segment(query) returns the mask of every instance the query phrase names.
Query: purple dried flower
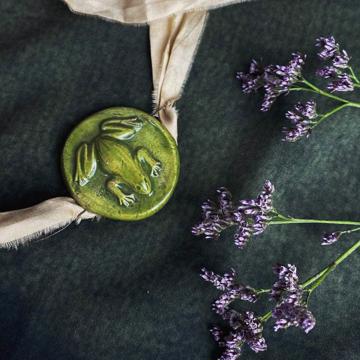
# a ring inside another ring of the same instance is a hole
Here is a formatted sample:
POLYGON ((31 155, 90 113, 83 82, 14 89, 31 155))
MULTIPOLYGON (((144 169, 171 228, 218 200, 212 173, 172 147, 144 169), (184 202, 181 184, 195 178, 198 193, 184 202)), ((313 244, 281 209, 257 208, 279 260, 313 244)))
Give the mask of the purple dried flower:
POLYGON ((264 184, 262 192, 258 195, 256 199, 245 200, 241 200, 237 209, 236 219, 237 219, 239 227, 235 235, 235 243, 239 248, 243 248, 249 240, 251 235, 259 235, 265 230, 269 222, 272 218, 274 209, 272 203, 272 195, 275 189, 271 182, 268 179, 264 184))
POLYGON ((209 282, 213 284, 217 289, 223 291, 231 289, 235 284, 235 278, 236 274, 234 269, 231 269, 229 273, 225 273, 223 276, 216 274, 212 271, 208 271, 205 267, 201 269, 202 273, 200 275, 204 280, 209 282))
POLYGON ((292 58, 288 64, 284 66, 282 65, 270 65, 265 68, 264 75, 264 86, 265 94, 261 109, 263 111, 268 111, 278 96, 288 93, 291 86, 297 82, 301 80, 301 73, 303 65, 304 65, 306 56, 299 53, 293 53, 292 58))
POLYGON ((335 40, 333 36, 328 37, 320 37, 317 41, 316 45, 322 49, 318 54, 321 59, 325 60, 329 60, 332 62, 332 66, 327 66, 317 71, 317 75, 326 78, 332 78, 333 80, 328 84, 327 88, 332 92, 336 91, 345 92, 354 91, 354 85, 351 76, 347 73, 343 71, 349 68, 349 64, 350 58, 345 50, 340 50, 339 44, 335 40))
POLYGON ((325 233, 322 238, 322 242, 321 245, 330 245, 338 241, 342 234, 340 233, 342 232, 334 232, 330 233, 325 233))
POLYGON ((287 266, 283 265, 277 265, 273 267, 274 273, 278 275, 278 279, 274 284, 271 291, 270 297, 278 303, 272 312, 272 317, 276 320, 275 323, 274 330, 285 329, 291 326, 300 327, 307 333, 315 326, 315 319, 312 313, 307 309, 307 305, 303 299, 303 291, 298 283, 297 269, 294 265, 288 264, 287 266))
POLYGON ((278 281, 275 282, 270 293, 270 297, 276 301, 279 301, 284 293, 291 292, 297 292, 299 287, 298 284, 298 279, 296 266, 289 264, 287 266, 278 264, 273 267, 273 271, 278 277, 278 281))
POLYGON ((219 346, 225 348, 219 360, 236 360, 241 354, 243 345, 246 344, 255 352, 265 351, 267 348, 266 342, 262 334, 263 328, 261 321, 257 318, 253 312, 249 311, 241 314, 233 310, 228 313, 227 321, 229 320, 230 331, 225 337, 224 333, 217 327, 213 327, 210 331, 213 335, 219 346))
POLYGON ((234 288, 225 292, 215 301, 213 305, 213 309, 216 313, 220 315, 224 315, 229 309, 229 305, 237 299, 250 302, 257 302, 257 296, 256 292, 253 288, 246 286, 239 285, 232 287, 234 288))
POLYGON ((339 53, 339 46, 336 42, 334 37, 332 36, 328 36, 330 37, 319 37, 316 41, 316 46, 320 48, 320 53, 319 51, 318 55, 322 60, 328 60, 332 59, 335 55, 339 53))
POLYGON ((217 239, 222 231, 227 228, 234 224, 234 210, 231 199, 231 194, 228 190, 224 188, 217 189, 218 197, 218 205, 213 202, 209 200, 202 205, 202 209, 203 221, 199 224, 193 227, 192 232, 194 235, 198 235, 205 234, 205 239, 217 239))
POLYGON ((334 80, 328 84, 327 88, 332 92, 338 91, 341 92, 346 92, 353 91, 354 89, 354 85, 352 80, 348 74, 344 73, 342 73, 334 80))
POLYGON ((223 315, 229 311, 229 305, 234 301, 238 299, 245 301, 251 302, 255 302, 257 299, 257 294, 254 288, 235 283, 235 278, 236 274, 234 268, 228 273, 226 273, 222 276, 203 268, 200 275, 204 280, 209 282, 213 284, 219 290, 223 291, 223 294, 214 302, 213 306, 213 310, 219 315, 223 315))
POLYGON ((349 65, 348 64, 350 60, 350 58, 345 50, 342 50, 342 51, 335 55, 333 59, 332 59, 334 67, 342 69, 344 69, 348 68, 349 65))
POLYGON ((210 332, 213 336, 215 341, 217 342, 219 346, 223 347, 225 344, 223 340, 224 336, 224 332, 218 327, 217 326, 213 326, 210 330, 210 332))
POLYGON ((349 66, 348 64, 350 60, 349 56, 345 50, 340 50, 340 47, 338 43, 336 43, 335 38, 332 36, 328 37, 321 37, 316 40, 316 46, 320 48, 318 55, 322 60, 331 60, 334 67, 341 69, 345 69, 349 66))
POLYGON ((338 73, 337 69, 333 66, 325 66, 325 67, 318 69, 316 72, 317 75, 324 78, 329 78, 336 77, 338 73))
POLYGON ((244 93, 251 93, 264 86, 265 93, 263 102, 261 108, 262 111, 268 111, 278 96, 288 93, 290 87, 301 79, 301 73, 305 60, 305 56, 299 53, 293 53, 291 59, 287 65, 271 65, 264 67, 260 66, 255 60, 252 60, 250 67, 249 73, 245 73, 241 72, 237 73, 237 79, 241 80, 242 89, 244 93))
POLYGON ((236 76, 237 79, 241 81, 242 91, 247 94, 255 91, 261 87, 263 86, 263 75, 264 71, 263 67, 259 65, 257 61, 253 59, 250 64, 249 73, 238 72, 236 76))
POLYGON ((290 120, 293 126, 292 128, 283 128, 283 132, 284 136, 283 141, 294 142, 298 140, 303 137, 310 137, 312 127, 315 123, 314 118, 315 120, 318 116, 316 109, 316 102, 312 100, 305 103, 298 103, 295 107, 293 111, 289 111, 285 114, 286 118, 290 120))
POLYGON ((222 188, 218 190, 219 198, 218 200, 219 206, 210 201, 205 202, 202 207, 203 219, 201 223, 193 227, 192 231, 194 235, 199 235, 204 234, 207 239, 217 239, 222 231, 227 228, 235 225, 238 227, 234 236, 235 245, 240 248, 244 247, 252 235, 257 235, 262 233, 266 228, 273 215, 274 210, 272 204, 272 196, 274 188, 270 181, 266 181, 262 191, 255 199, 240 201, 238 207, 234 206, 231 200, 231 195, 226 189, 222 188))
POLYGON ((276 320, 275 323, 274 330, 277 331, 280 329, 286 329, 289 327, 293 326, 302 328, 306 333, 310 332, 314 328, 316 321, 312 313, 307 308, 304 304, 299 304, 298 302, 286 301, 289 299, 284 299, 281 303, 276 306, 272 313, 273 318, 276 320))

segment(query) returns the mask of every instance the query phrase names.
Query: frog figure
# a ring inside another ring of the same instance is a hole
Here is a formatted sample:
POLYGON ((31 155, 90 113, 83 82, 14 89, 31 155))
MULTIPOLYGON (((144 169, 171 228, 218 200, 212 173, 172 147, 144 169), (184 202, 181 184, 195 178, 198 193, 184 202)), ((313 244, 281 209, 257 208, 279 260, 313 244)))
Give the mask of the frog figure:
POLYGON ((89 143, 82 143, 78 148, 76 154, 76 169, 74 179, 81 187, 86 185, 95 174, 99 165, 108 176, 106 183, 106 187, 117 199, 121 206, 130 207, 137 199, 135 194, 142 195, 151 196, 153 191, 150 177, 157 177, 161 174, 162 167, 161 163, 154 158, 148 149, 141 147, 137 148, 134 154, 132 154, 126 142, 134 137, 143 127, 144 123, 142 119, 137 116, 127 117, 115 117, 104 120, 100 125, 100 133, 89 143))

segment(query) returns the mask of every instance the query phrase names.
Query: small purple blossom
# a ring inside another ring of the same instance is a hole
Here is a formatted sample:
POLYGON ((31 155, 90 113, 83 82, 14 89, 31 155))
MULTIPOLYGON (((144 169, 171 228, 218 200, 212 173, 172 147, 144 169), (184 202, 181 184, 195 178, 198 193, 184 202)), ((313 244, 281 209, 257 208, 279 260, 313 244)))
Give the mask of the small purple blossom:
POLYGON ((299 53, 293 53, 291 59, 287 65, 270 65, 265 67, 264 76, 264 86, 265 94, 263 102, 261 108, 262 111, 268 111, 276 99, 278 97, 283 94, 287 94, 289 91, 291 86, 297 82, 301 80, 301 73, 303 65, 304 65, 306 56, 299 53))
POLYGON ((255 91, 263 86, 263 75, 264 71, 263 67, 259 65, 257 61, 253 59, 250 64, 249 73, 239 72, 236 74, 236 78, 241 81, 242 91, 246 94, 247 94, 255 91))
POLYGON ((233 205, 230 192, 224 188, 218 189, 218 205, 209 200, 202 205, 202 212, 203 218, 201 223, 193 227, 192 233, 197 236, 203 234, 208 239, 218 239, 222 231, 233 226, 237 226, 234 238, 235 245, 240 248, 244 247, 252 235, 260 235, 266 228, 273 215, 274 209, 272 205, 272 195, 274 191, 274 187, 270 181, 266 181, 260 194, 255 199, 245 200, 241 200, 237 206, 233 205))
POLYGON ((265 67, 260 66, 255 60, 252 60, 249 72, 245 73, 241 72, 237 73, 237 78, 241 83, 242 89, 244 93, 250 93, 255 91, 262 87, 264 88, 265 93, 263 102, 261 108, 262 111, 268 111, 276 99, 280 95, 288 93, 292 85, 301 80, 301 74, 302 68, 305 62, 305 56, 299 53, 293 53, 291 59, 287 65, 269 65, 265 67))
POLYGON ((273 318, 276 320, 275 323, 274 330, 277 331, 280 329, 286 329, 289 327, 293 326, 302 328, 306 333, 310 332, 314 328, 316 321, 312 313, 308 310, 306 306, 297 302, 291 301, 291 298, 285 298, 280 304, 276 306, 272 313, 273 318))
POLYGON ((293 111, 288 111, 285 115, 288 120, 292 123, 293 127, 289 128, 285 127, 283 128, 283 132, 284 136, 283 141, 294 142, 298 140, 303 137, 310 137, 312 127, 315 123, 314 118, 315 120, 318 116, 316 109, 316 102, 312 100, 305 103, 299 103, 295 106, 293 111))
POLYGON ((232 203, 231 194, 228 190, 224 188, 217 189, 218 197, 218 204, 214 203, 215 202, 209 200, 205 202, 202 206, 202 211, 203 221, 199 224, 193 227, 192 232, 196 236, 204 234, 206 239, 217 239, 220 235, 223 230, 233 225, 235 220, 234 219, 234 212, 235 210, 232 203))
POLYGON ((339 46, 336 42, 334 37, 332 36, 328 36, 330 37, 319 37, 316 41, 316 46, 320 48, 318 55, 322 60, 330 60, 334 58, 339 52, 339 46))
POLYGON ((320 52, 318 54, 321 59, 331 61, 331 66, 326 66, 316 71, 320 77, 332 79, 332 81, 328 84, 327 88, 332 92, 338 91, 341 92, 348 92, 354 90, 354 84, 352 79, 350 75, 344 71, 349 68, 349 64, 350 58, 348 54, 345 50, 340 50, 339 44, 335 40, 333 36, 328 37, 321 37, 317 39, 316 45, 320 48, 320 52))
POLYGON ((331 92, 336 92, 334 91, 342 92, 346 92, 353 91, 354 89, 354 84, 351 78, 348 74, 344 73, 342 73, 334 80, 329 83, 327 87, 331 92))
POLYGON ((235 278, 236 274, 234 269, 231 269, 229 273, 225 273, 223 276, 213 273, 215 272, 210 271, 205 268, 201 268, 202 273, 200 275, 204 280, 209 282, 214 285, 217 289, 223 291, 231 289, 235 284, 235 278))
POLYGON ((278 303, 272 311, 272 316, 275 320, 274 330, 285 329, 291 326, 300 327, 307 333, 312 330, 315 325, 315 319, 312 313, 307 308, 306 302, 303 300, 304 293, 298 282, 299 281, 296 266, 289 264, 287 266, 283 265, 277 265, 273 267, 274 273, 278 276, 278 280, 274 284, 270 293, 270 297, 278 303))
POLYGON ((338 70, 333 66, 325 66, 325 67, 318 69, 316 72, 317 75, 324 78, 332 78, 337 76, 338 72, 338 70))
POLYGON ((333 232, 329 233, 325 233, 322 238, 322 242, 321 245, 331 245, 336 242, 338 241, 342 234, 341 232, 333 232))
POLYGON ((295 265, 288 264, 287 266, 278 264, 273 267, 273 272, 278 276, 278 280, 274 284, 271 290, 270 297, 276 301, 279 301, 282 297, 284 293, 289 293, 289 292, 293 293, 298 291, 299 286, 298 285, 298 280, 297 270, 295 265))
POLYGON ((342 69, 344 69, 348 68, 349 65, 348 64, 350 60, 350 58, 346 51, 344 50, 342 50, 342 51, 335 55, 333 59, 333 63, 334 67, 342 69))
POLYGON ((322 60, 328 61, 328 60, 332 62, 332 64, 335 68, 344 69, 348 68, 348 64, 350 60, 348 53, 344 50, 340 50, 340 47, 338 43, 336 43, 335 39, 332 35, 328 37, 319 37, 316 41, 316 46, 320 48, 318 55, 322 60))
POLYGON ((242 351, 242 347, 246 344, 255 352, 265 351, 267 348, 266 342, 262 334, 263 328, 261 321, 257 318, 253 312, 247 311, 241 314, 233 310, 228 313, 229 326, 230 328, 227 335, 217 327, 213 327, 210 331, 220 347, 224 348, 223 352, 219 359, 220 360, 234 360, 238 359, 242 351))
POLYGON ((200 275, 204 280, 209 282, 214 285, 218 289, 224 292, 213 304, 213 310, 218 314, 223 316, 225 314, 229 311, 229 305, 234 301, 238 299, 245 301, 252 302, 256 302, 257 298, 257 293, 253 288, 239 284, 235 283, 235 278, 236 274, 234 268, 228 273, 226 273, 222 276, 203 268, 200 275))

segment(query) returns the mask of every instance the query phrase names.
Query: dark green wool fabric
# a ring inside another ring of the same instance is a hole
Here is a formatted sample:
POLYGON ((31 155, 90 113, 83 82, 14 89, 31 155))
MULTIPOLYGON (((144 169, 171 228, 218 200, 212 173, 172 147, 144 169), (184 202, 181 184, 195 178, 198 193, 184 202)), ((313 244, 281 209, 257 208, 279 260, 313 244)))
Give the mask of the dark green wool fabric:
MULTIPOLYGON (((237 199, 255 197, 266 178, 276 185, 275 208, 297 217, 359 220, 359 109, 346 109, 319 126, 309 139, 293 144, 281 142, 281 133, 285 113, 299 98, 308 99, 309 95, 281 97, 267 114, 259 111, 261 95, 244 96, 234 75, 238 71, 246 71, 251 58, 261 59, 266 63, 286 63, 293 51, 308 53, 305 74, 313 73, 318 64, 314 43, 317 36, 332 34, 351 55, 353 67, 360 70, 360 9, 358 0, 264 0, 230 6, 212 12, 182 98, 179 102, 179 149, 181 157, 181 172, 178 186, 168 205, 154 216, 144 221, 133 223, 104 220, 73 225, 49 239, 11 250, 0 250, 0 360, 214 360, 220 352, 208 331, 209 326, 219 320, 211 310, 211 304, 219 292, 197 275, 203 266, 221 273, 233 267, 238 271, 241 281, 256 287, 270 287, 274 279, 271 267, 276 262, 296 264, 302 281, 321 269, 357 239, 355 234, 330 247, 320 247, 321 232, 339 229, 331 226, 307 225, 273 226, 254 239, 243 252, 235 248, 230 230, 217 242, 191 236, 191 228, 200 218, 200 205, 221 186, 227 186, 237 199)), ((1 0, 0 5, 0 212, 33 205, 46 199, 67 194, 60 170, 60 156, 65 139, 76 124, 88 115, 110 106, 131 106, 151 113, 152 80, 147 27, 131 27, 71 13, 60 0, 1 0)), ((269 351, 256 354, 245 348, 243 358, 265 360, 356 360, 360 358, 359 319, 360 253, 355 253, 333 273, 311 297, 310 306, 318 324, 308 335, 296 328, 273 333, 270 322, 265 331, 269 351)), ((320 106, 328 108, 333 104, 320 102, 320 106)), ((249 307, 259 312, 260 304, 249 307)))

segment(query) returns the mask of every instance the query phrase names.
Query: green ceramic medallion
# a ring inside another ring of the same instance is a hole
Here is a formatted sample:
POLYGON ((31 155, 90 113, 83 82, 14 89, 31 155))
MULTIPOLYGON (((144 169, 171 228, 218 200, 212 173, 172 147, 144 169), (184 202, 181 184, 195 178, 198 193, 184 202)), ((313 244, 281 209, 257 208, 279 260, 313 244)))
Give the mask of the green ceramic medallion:
POLYGON ((72 132, 66 142, 63 152, 62 163, 65 180, 73 198, 83 207, 87 210, 105 217, 118 220, 140 220, 152 215, 162 208, 169 199, 177 183, 179 172, 179 156, 177 146, 173 138, 157 119, 141 111, 131 108, 117 107, 103 110, 85 119, 72 132))

